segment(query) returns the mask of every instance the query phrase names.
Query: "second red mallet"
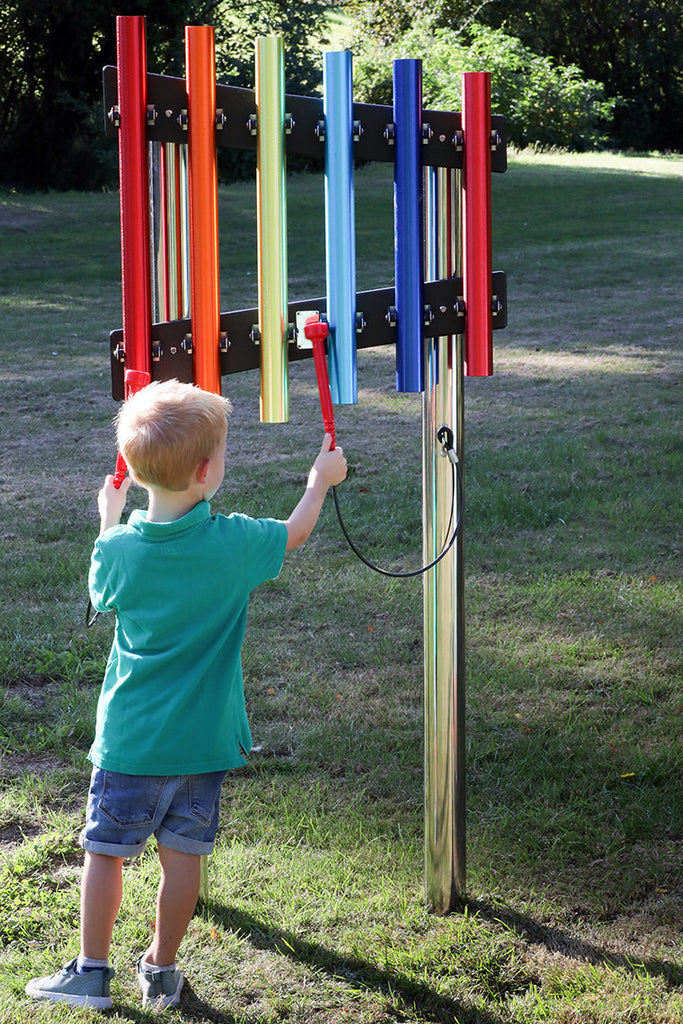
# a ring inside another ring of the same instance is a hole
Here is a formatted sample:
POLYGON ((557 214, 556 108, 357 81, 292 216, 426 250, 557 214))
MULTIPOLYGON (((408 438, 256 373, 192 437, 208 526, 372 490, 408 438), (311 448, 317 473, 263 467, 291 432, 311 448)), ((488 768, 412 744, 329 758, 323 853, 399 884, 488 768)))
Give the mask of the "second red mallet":
POLYGON ((325 432, 331 435, 332 439, 331 450, 335 449, 335 427, 334 412, 330 389, 325 348, 325 340, 329 334, 329 325, 316 314, 307 319, 304 326, 305 337, 312 342, 314 359, 323 421, 325 432))

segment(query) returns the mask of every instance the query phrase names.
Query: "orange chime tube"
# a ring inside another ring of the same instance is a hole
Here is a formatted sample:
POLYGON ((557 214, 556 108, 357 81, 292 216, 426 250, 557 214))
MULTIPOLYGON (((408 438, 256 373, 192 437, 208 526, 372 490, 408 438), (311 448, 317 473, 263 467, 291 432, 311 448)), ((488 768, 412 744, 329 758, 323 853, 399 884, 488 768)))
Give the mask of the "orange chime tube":
POLYGON ((204 389, 217 393, 221 393, 220 354, 220 322, 216 144, 216 91, 214 45, 214 30, 212 26, 185 26, 187 88, 188 96, 189 206, 191 264, 190 278, 194 383, 204 389))
MULTIPOLYGON (((149 204, 146 135, 146 66, 145 21, 142 16, 119 16, 116 23, 117 35, 117 75, 119 130, 119 155, 122 285, 123 343, 125 358, 125 398, 151 381, 151 264, 149 246, 149 204)), ((119 452, 114 476, 115 486, 120 487, 126 475, 126 463, 119 452)))
POLYGON ((462 124, 464 140, 462 232, 463 236, 463 285, 466 314, 465 349, 465 371, 467 376, 489 376, 493 371, 492 316, 492 285, 491 280, 492 262, 491 223, 491 129, 490 74, 479 72, 462 73, 462 124))

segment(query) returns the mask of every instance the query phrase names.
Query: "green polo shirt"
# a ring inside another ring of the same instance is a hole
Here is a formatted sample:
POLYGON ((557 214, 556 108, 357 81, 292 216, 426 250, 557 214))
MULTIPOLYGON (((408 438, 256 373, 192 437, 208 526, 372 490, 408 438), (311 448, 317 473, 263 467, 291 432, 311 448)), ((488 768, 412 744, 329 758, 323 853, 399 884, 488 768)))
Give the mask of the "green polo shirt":
POLYGON ((149 523, 144 512, 134 511, 128 523, 106 531, 96 541, 92 555, 89 582, 92 605, 98 611, 115 611, 117 618, 114 639, 97 708, 96 734, 89 756, 96 766, 126 774, 147 775, 195 774, 233 768, 243 763, 252 743, 245 706, 241 656, 250 593, 256 586, 279 575, 286 549, 287 529, 283 521, 211 514, 208 502, 200 502, 186 516, 169 523, 149 523))

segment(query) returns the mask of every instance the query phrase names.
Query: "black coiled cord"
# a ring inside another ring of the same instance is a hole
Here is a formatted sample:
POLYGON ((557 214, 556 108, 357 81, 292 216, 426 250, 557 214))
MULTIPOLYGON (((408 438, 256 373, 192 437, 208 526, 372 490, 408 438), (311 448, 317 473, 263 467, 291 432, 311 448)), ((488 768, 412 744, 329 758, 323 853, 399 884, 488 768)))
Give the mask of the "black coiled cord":
POLYGON ((374 564, 359 551, 350 536, 342 516, 336 487, 332 488, 334 503, 340 527, 347 543, 356 556, 370 569, 385 576, 393 578, 409 578, 421 575, 433 568, 446 556, 453 546, 460 530, 462 519, 463 492, 461 471, 459 462, 453 448, 453 434, 449 427, 441 427, 437 435, 442 447, 442 454, 448 456, 451 462, 452 475, 451 508, 447 534, 453 523, 455 507, 457 499, 458 512, 457 519, 452 533, 437 557, 427 564, 415 570, 401 572, 388 570, 374 564))

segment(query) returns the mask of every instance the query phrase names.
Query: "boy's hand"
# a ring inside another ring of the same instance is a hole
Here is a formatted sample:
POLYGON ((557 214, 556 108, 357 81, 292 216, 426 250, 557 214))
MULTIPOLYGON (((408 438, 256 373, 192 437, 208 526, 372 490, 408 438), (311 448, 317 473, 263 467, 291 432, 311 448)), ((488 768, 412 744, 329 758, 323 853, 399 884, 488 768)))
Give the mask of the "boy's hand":
POLYGON ((332 442, 332 436, 326 433, 319 453, 314 463, 313 469, 319 474, 326 487, 334 486, 342 482, 347 474, 347 462, 341 447, 330 450, 332 442))
POLYGON ((307 540, 316 523, 329 487, 340 483, 346 476, 347 464, 341 448, 330 450, 333 437, 329 434, 325 434, 321 449, 310 471, 305 492, 286 523, 288 533, 287 542, 287 551, 298 547, 307 540))
POLYGON ((127 476, 118 489, 114 486, 114 477, 110 474, 106 478, 104 483, 98 495, 98 507, 100 515, 100 533, 118 524, 124 509, 126 502, 127 493, 131 483, 131 478, 127 476))

